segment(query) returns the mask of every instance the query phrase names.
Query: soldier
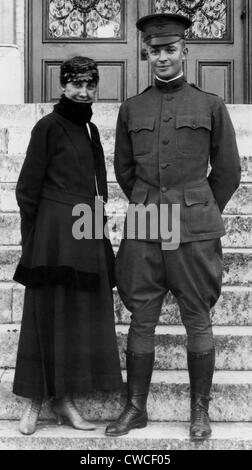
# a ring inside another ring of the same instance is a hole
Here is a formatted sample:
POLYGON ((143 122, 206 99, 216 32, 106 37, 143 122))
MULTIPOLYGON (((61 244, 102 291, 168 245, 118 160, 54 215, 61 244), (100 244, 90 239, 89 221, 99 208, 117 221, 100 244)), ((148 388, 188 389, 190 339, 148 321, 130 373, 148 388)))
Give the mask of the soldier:
POLYGON ((164 297, 169 290, 176 297, 180 310, 181 318, 187 332, 187 358, 190 382, 191 402, 191 418, 190 435, 192 440, 204 440, 211 435, 208 412, 208 407, 215 362, 215 351, 210 314, 210 310, 220 297, 222 277, 222 253, 220 237, 225 233, 221 213, 240 183, 240 164, 234 130, 223 100, 216 95, 204 91, 193 85, 188 84, 183 74, 182 64, 187 52, 184 36, 185 30, 190 27, 191 21, 182 15, 157 14, 141 18, 136 25, 142 32, 148 55, 155 77, 155 83, 141 94, 125 101, 120 108, 117 126, 115 152, 115 170, 118 182, 131 203, 149 205, 180 205, 180 244, 176 250, 164 250, 160 233, 158 239, 141 239, 137 233, 135 239, 123 239, 117 256, 116 271, 118 290, 125 305, 132 313, 127 345, 127 367, 128 397, 126 406, 119 418, 106 428, 106 435, 115 436, 126 434, 133 428, 141 428, 147 425, 146 404, 154 361, 154 335, 164 297), (208 175, 209 161, 212 169, 208 175))

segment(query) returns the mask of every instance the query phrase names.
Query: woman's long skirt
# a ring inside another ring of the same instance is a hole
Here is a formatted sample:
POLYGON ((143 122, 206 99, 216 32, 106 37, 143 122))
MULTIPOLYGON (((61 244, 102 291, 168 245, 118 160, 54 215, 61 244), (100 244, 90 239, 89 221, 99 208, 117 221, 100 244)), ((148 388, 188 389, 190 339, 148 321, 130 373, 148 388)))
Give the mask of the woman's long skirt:
POLYGON ((81 394, 88 391, 99 390, 118 390, 121 386, 121 373, 115 331, 112 293, 109 281, 103 240, 98 243, 100 266, 100 283, 98 289, 93 292, 60 285, 26 288, 23 313, 13 390, 15 394, 27 397, 61 397, 68 393, 81 394))

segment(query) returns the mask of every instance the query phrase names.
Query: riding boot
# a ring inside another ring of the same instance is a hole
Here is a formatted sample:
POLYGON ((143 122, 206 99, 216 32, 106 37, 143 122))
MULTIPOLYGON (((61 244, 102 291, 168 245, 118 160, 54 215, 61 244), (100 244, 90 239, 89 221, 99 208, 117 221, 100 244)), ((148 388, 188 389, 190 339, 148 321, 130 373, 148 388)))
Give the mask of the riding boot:
POLYGON ((188 361, 188 368, 190 380, 191 402, 191 415, 190 436, 193 441, 202 441, 211 436, 211 430, 208 412, 210 398, 210 394, 215 362, 215 350, 213 349, 203 353, 195 353, 188 351, 187 359, 188 361))
POLYGON ((107 426, 105 433, 108 436, 118 436, 127 434, 132 429, 146 427, 148 418, 146 407, 147 400, 154 362, 154 353, 138 354, 128 352, 126 356, 127 376, 127 390, 128 394, 126 406, 117 420, 113 423, 107 426))

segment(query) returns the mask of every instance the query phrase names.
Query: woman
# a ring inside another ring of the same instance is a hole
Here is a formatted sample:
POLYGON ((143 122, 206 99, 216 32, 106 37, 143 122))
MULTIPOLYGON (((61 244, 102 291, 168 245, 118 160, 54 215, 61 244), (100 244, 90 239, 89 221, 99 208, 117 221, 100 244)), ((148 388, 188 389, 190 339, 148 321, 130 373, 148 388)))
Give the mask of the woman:
MULTIPOLYGON (((22 321, 13 390, 15 394, 31 398, 20 422, 20 431, 24 434, 32 434, 35 430, 43 398, 54 397, 52 408, 60 424, 66 417, 74 428, 85 430, 95 429, 93 425, 83 419, 74 404, 73 395, 95 390, 115 390, 121 386, 121 374, 115 334, 112 293, 114 257, 110 242, 106 237, 86 239, 74 235, 73 227, 76 220, 73 209, 77 204, 85 204, 94 216, 95 201, 101 204, 108 199, 104 156, 97 128, 90 120, 92 115, 92 106, 99 78, 97 66, 93 60, 83 57, 75 57, 62 64, 60 78, 63 94, 59 103, 55 105, 52 113, 42 118, 33 129, 25 160, 17 183, 16 194, 21 216, 22 256, 13 278, 26 286, 22 321)), ((102 229, 106 221, 102 205, 102 229)))

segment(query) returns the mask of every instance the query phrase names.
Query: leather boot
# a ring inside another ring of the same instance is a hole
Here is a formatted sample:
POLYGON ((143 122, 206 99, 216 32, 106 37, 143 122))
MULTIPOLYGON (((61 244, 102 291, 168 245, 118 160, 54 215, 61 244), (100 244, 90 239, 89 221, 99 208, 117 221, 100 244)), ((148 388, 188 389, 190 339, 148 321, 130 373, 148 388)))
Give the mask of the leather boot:
POLYGON ((188 368, 190 380, 191 394, 191 415, 190 436, 193 441, 202 441, 211 436, 211 430, 208 412, 210 397, 210 393, 215 361, 215 353, 214 349, 204 353, 193 353, 189 351, 187 356, 188 362, 188 368))
POLYGON ((208 412, 208 409, 210 398, 194 394, 192 394, 191 399, 191 419, 190 432, 190 436, 193 441, 202 441, 208 438, 211 434, 211 430, 208 412))
POLYGON ((73 428, 86 431, 93 430, 97 428, 91 423, 82 418, 82 417, 78 411, 70 395, 66 395, 66 396, 60 399, 55 399, 52 405, 52 409, 55 414, 57 418, 57 424, 63 424, 65 417, 69 421, 73 428))
POLYGON ((142 354, 137 354, 128 352, 126 361, 127 365, 127 386, 128 394, 126 406, 117 420, 113 423, 107 426, 105 433, 108 436, 119 436, 127 434, 132 429, 146 427, 148 419, 146 407, 147 400, 154 362, 154 353, 142 354))
POLYGON ((38 419, 42 403, 42 398, 35 398, 30 400, 30 401, 27 405, 23 414, 21 418, 19 426, 19 430, 22 434, 29 435, 34 433, 36 429, 38 419))

